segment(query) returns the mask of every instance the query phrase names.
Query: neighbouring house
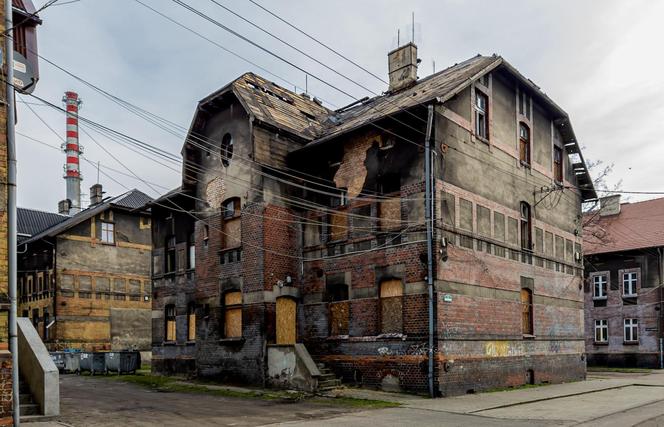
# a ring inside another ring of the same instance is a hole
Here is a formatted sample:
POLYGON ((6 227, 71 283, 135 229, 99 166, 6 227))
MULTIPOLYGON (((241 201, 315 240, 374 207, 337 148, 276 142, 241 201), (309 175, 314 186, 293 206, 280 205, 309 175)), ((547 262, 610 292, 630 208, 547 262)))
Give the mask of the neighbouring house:
POLYGON ((95 183, 89 207, 73 216, 68 216, 28 209, 19 209, 17 218, 19 234, 18 277, 19 316, 30 318, 49 350, 72 349, 97 350, 126 349, 149 350, 151 341, 151 305, 150 258, 151 249, 150 214, 144 207, 152 198, 135 189, 115 197, 102 198, 101 186, 95 183))
POLYGON ((601 198, 599 208, 585 215, 584 239, 585 269, 586 273, 585 300, 586 350, 588 357, 588 364, 606 366, 660 368, 660 340, 664 338, 662 317, 664 272, 664 228, 662 218, 664 214, 664 198, 632 203, 620 203, 620 194, 601 198))
POLYGON ((390 390, 426 392, 430 383, 437 395, 447 396, 505 386, 584 379, 585 373, 581 202, 597 198, 567 113, 500 56, 476 56, 423 79, 417 79, 417 47, 412 42, 388 54, 390 85, 386 93, 332 111, 310 95, 294 93, 250 72, 200 101, 184 146, 182 186, 153 204, 153 355, 165 359, 153 368, 158 372, 190 371, 199 376, 253 384, 320 389, 342 382, 390 390), (425 139, 430 138, 435 155, 433 166, 433 314, 429 317, 427 236, 425 218, 425 139), (429 352, 429 326, 433 328, 434 348, 429 352))

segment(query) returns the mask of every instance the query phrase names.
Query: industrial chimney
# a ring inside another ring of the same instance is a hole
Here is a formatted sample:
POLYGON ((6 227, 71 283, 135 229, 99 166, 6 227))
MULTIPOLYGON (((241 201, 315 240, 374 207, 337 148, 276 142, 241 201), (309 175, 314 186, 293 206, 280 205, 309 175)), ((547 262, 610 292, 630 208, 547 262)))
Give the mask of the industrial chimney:
POLYGON ((73 215, 81 211, 80 184, 82 177, 80 173, 79 158, 82 151, 79 144, 78 131, 78 113, 81 102, 76 92, 66 91, 63 100, 66 110, 66 142, 63 147, 66 154, 66 161, 64 178, 66 182, 66 197, 70 202, 68 215, 73 215))
POLYGON ((102 185, 98 183, 90 187, 90 206, 94 206, 99 204, 103 201, 103 196, 102 185))
POLYGON ((411 42, 388 53, 389 92, 394 92, 412 85, 416 83, 417 79, 417 68, 418 64, 417 53, 417 46, 411 42))

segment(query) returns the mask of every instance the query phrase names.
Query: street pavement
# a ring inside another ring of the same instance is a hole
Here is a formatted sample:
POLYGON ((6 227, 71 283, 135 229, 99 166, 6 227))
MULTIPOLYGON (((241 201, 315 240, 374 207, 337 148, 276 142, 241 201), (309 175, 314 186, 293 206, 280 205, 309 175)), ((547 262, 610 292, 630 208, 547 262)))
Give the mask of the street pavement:
POLYGON ((66 376, 61 380, 62 414, 55 423, 23 423, 28 427, 125 425, 130 426, 280 425, 289 426, 402 426, 406 425, 427 426, 541 426, 555 425, 572 426, 664 426, 664 371, 654 371, 648 374, 593 373, 586 381, 499 392, 483 393, 440 399, 430 399, 409 395, 348 388, 340 389, 335 395, 398 402, 401 407, 375 410, 361 410, 302 402, 288 404, 249 399, 215 397, 207 395, 180 393, 159 393, 124 382, 66 376))

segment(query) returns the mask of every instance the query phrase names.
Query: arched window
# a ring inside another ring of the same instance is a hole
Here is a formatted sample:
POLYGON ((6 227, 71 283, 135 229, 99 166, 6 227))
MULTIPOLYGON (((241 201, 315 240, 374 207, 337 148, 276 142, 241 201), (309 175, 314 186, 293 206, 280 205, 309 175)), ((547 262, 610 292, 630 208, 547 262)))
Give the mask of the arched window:
POLYGON ((222 164, 226 167, 228 167, 233 154, 233 141, 232 137, 230 133, 226 133, 222 138, 221 147, 221 158, 222 164))
POLYGON ((519 134, 520 160, 522 164, 526 165, 530 165, 530 130, 528 126, 524 123, 519 123, 519 134))

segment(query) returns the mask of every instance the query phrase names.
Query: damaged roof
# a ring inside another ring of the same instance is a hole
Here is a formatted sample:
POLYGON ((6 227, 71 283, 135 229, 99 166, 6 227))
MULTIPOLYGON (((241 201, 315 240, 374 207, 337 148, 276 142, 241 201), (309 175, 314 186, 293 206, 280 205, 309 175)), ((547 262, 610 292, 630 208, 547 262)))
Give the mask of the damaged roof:
POLYGON ((599 210, 585 215, 585 222, 589 223, 584 229, 584 254, 589 255, 659 247, 664 247, 664 197, 640 202, 620 204, 620 212, 614 215, 600 216, 599 210))
POLYGON ((57 235, 110 208, 117 208, 129 211, 146 211, 146 206, 153 198, 136 189, 132 189, 118 196, 108 198, 101 203, 90 207, 70 217, 65 217, 65 220, 45 229, 31 237, 21 243, 27 244, 45 237, 52 237, 57 235))

